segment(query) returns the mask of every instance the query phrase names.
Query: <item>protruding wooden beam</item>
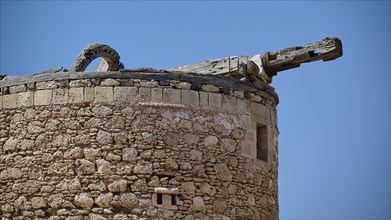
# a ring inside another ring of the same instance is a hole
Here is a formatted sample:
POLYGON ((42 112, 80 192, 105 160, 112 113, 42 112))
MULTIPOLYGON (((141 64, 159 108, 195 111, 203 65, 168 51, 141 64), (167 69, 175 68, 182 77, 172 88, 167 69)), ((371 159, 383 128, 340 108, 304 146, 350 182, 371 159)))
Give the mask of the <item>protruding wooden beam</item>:
POLYGON ((303 46, 293 47, 269 53, 269 59, 270 67, 276 72, 284 71, 285 70, 295 68, 300 66, 300 64, 305 63, 321 60, 326 61, 330 61, 342 56, 342 45, 341 40, 335 37, 327 37, 318 42, 310 43, 303 46))
POLYGON ((248 56, 233 56, 182 66, 169 69, 167 70, 170 71, 191 72, 200 74, 223 75, 237 78, 246 77, 253 81, 257 78, 266 83, 271 83, 273 77, 278 72, 298 67, 302 64, 319 60, 327 61, 335 59, 342 56, 342 43, 337 37, 327 37, 318 42, 311 43, 303 46, 292 47, 273 52, 267 52, 262 55, 256 55, 250 59, 248 56))

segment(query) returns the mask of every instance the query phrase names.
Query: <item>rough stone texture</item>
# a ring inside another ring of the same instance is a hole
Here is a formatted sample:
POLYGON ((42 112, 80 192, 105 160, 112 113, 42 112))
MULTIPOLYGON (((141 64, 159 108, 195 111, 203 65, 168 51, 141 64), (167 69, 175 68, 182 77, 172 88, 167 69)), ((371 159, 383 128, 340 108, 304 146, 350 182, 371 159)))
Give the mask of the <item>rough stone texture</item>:
POLYGON ((88 193, 81 193, 75 196, 75 204, 83 208, 85 208, 90 209, 92 206, 94 202, 90 194, 88 193))
POLYGON ((83 88, 81 87, 77 87, 79 88, 70 88, 68 93, 69 95, 69 103, 82 103, 83 101, 83 88))
POLYGON ((108 185, 108 190, 111 192, 125 192, 127 188, 127 181, 125 180, 117 180, 119 181, 114 181, 114 182, 108 185))
POLYGON ((198 212, 200 212, 205 213, 206 211, 206 207, 203 199, 201 198, 203 197, 195 197, 193 200, 193 211, 198 212))
POLYGON ((20 94, 19 92, 18 99, 18 107, 21 108, 25 107, 29 107, 33 106, 34 97, 33 96, 33 92, 21 92, 20 94))
POLYGON ((1 91, 13 91, 8 94, 0 94, 0 216, 7 219, 156 219, 278 219, 278 161, 276 101, 270 94, 260 89, 242 91, 229 89, 237 88, 237 82, 226 88, 212 82, 198 82, 194 84, 188 81, 162 79, 158 73, 153 80, 134 78, 99 79, 95 78, 69 79, 69 86, 59 86, 59 82, 43 81, 37 89, 33 84, 14 85, 1 91), (267 162, 256 159, 256 124, 266 125, 270 158, 267 162), (164 208, 156 202, 156 189, 163 190, 164 208))
POLYGON ((105 208, 109 208, 110 206, 110 204, 113 198, 113 194, 111 193, 105 193, 101 194, 96 198, 95 203, 100 207, 105 208))

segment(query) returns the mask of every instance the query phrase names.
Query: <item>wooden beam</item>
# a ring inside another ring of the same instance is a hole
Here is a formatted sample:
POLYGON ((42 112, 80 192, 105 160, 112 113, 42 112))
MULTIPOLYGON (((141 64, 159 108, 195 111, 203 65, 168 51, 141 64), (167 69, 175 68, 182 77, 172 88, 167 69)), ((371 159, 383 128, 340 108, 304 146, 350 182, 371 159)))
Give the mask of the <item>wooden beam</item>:
POLYGON ((226 57, 218 59, 206 61, 198 63, 187 65, 177 67, 169 69, 167 71, 190 72, 200 74, 218 75, 231 76, 237 78, 243 77, 241 73, 249 61, 249 57, 245 56, 229 56, 231 57, 226 57))
POLYGON ((269 58, 270 67, 277 72, 298 67, 303 63, 306 63, 320 60, 327 61, 333 60, 337 58, 342 56, 342 43, 338 38, 334 37, 327 37, 318 42, 310 43, 303 46, 293 47, 288 48, 270 53, 269 58))
POLYGON ((176 67, 167 70, 169 71, 190 72, 200 74, 222 75, 237 78, 246 77, 253 81, 257 78, 266 83, 271 83, 273 76, 277 74, 277 72, 299 67, 301 63, 306 63, 320 60, 327 61, 335 59, 342 56, 342 43, 337 37, 327 37, 318 42, 310 43, 306 45, 287 48, 285 49, 273 52, 268 52, 263 55, 258 54, 251 58, 247 56, 233 56, 187 65, 176 67))

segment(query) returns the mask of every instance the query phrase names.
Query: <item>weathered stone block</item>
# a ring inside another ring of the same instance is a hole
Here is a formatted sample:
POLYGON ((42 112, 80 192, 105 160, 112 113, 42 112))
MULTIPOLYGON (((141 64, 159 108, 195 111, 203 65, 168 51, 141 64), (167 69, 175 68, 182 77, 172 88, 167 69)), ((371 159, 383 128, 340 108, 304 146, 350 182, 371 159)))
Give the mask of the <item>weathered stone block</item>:
POLYGON ((145 179, 140 179, 136 181, 131 185, 132 192, 146 192, 148 191, 148 187, 147 187, 145 179))
POLYGON ((59 86, 59 88, 62 88, 69 87, 69 79, 65 79, 61 80, 57 81, 57 82, 59 86))
POLYGON ((58 88, 58 83, 54 81, 44 81, 42 82, 37 82, 35 85, 35 89, 38 90, 50 90, 58 88))
POLYGON ((244 92, 242 91, 234 91, 232 94, 232 96, 234 96, 238 98, 243 99, 244 97, 244 92))
POLYGON ((177 89, 164 89, 163 92, 163 102, 173 104, 180 104, 181 102, 181 90, 177 89))
POLYGON ((97 170, 98 173, 100 174, 104 174, 109 175, 107 174, 112 174, 111 165, 111 163, 103 159, 98 159, 100 160, 96 160, 97 170))
POLYGON ((158 81, 141 81, 140 84, 141 87, 147 87, 151 88, 159 86, 158 85, 158 81))
POLYGON ((76 87, 74 88, 70 88, 69 91, 69 103, 74 104, 78 104, 83 103, 84 99, 84 89, 81 87, 76 87))
POLYGON ((103 79, 100 84, 102 86, 119 86, 120 84, 120 82, 118 80, 110 78, 106 78, 108 79, 103 79))
POLYGON ((219 88, 213 85, 209 84, 205 85, 201 85, 203 86, 201 87, 203 91, 208 92, 215 93, 219 92, 219 88))
POLYGON ((194 198, 193 199, 193 211, 198 212, 205 213, 206 211, 206 206, 203 199, 201 199, 203 198, 198 196, 194 198))
POLYGON ((133 165, 129 164, 131 163, 123 162, 121 162, 116 164, 116 174, 123 175, 130 175, 133 171, 133 165))
POLYGON ((116 214, 115 216, 114 214, 113 220, 128 220, 128 217, 126 215, 122 214, 116 214))
POLYGON ((179 166, 177 162, 171 157, 169 157, 166 161, 166 169, 171 170, 177 170, 179 166))
POLYGON ((190 158, 192 160, 196 160, 201 161, 202 159, 202 152, 201 152, 197 150, 194 149, 189 152, 190 158))
POLYGON ((237 108, 238 112, 242 114, 251 115, 251 102, 249 100, 245 99, 237 99, 237 108))
POLYGON ((78 175, 91 174, 95 172, 95 165, 94 163, 84 159, 80 159, 76 161, 76 173, 80 174, 78 175))
POLYGON ((200 91, 199 93, 200 101, 200 105, 203 106, 208 106, 209 100, 209 94, 206 92, 200 91))
POLYGON ((207 183, 203 183, 200 188, 201 192, 205 195, 209 196, 213 196, 215 195, 217 191, 216 188, 215 188, 209 184, 207 183))
POLYGON ((252 106, 252 117, 255 122, 264 124, 265 125, 269 125, 270 123, 270 113, 269 109, 265 106, 259 103, 254 103, 253 101, 252 106))
POLYGON ((16 85, 18 86, 13 86, 9 88, 10 95, 11 94, 13 94, 22 92, 26 92, 27 89, 25 85, 16 85))
POLYGON ((83 79, 81 80, 73 80, 70 82, 69 83, 69 87, 73 88, 76 87, 90 87, 92 84, 91 80, 87 79, 83 79))
POLYGON ((3 97, 0 93, 0 110, 3 109, 3 97))
POLYGON ((113 87, 107 87, 97 86, 99 87, 95 87, 95 98, 94 102, 97 103, 104 103, 113 104, 114 98, 114 96, 113 87))
POLYGON ((84 148, 84 155, 86 159, 91 160, 96 160, 94 159, 98 156, 100 156, 101 152, 100 148, 96 149, 92 148, 84 148))
POLYGON ((123 193, 120 197, 120 203, 122 207, 131 209, 137 207, 138 205, 138 201, 137 196, 132 193, 123 193))
POLYGON ((81 126, 79 121, 77 120, 70 119, 72 120, 68 120, 64 122, 64 127, 68 129, 76 130, 80 129, 81 126))
POLYGON ((180 83, 176 83, 175 86, 175 87, 183 90, 187 90, 191 89, 192 84, 187 82, 178 82, 180 83))
POLYGON ((27 83, 27 85, 26 83, 27 89, 32 90, 36 89, 35 88, 35 82, 30 82, 32 83, 27 83))
POLYGON ((151 91, 151 101, 154 102, 162 102, 163 98, 163 89, 159 88, 152 88, 151 91))
POLYGON ((91 103, 94 101, 95 89, 94 87, 84 87, 84 102, 91 103))
POLYGON ((145 102, 150 102, 151 100, 151 90, 150 88, 142 87, 140 88, 139 89, 139 97, 140 101, 145 102))
POLYGON ((209 97, 208 97, 209 99, 208 106, 212 108, 215 108, 220 109, 221 107, 222 99, 221 101, 222 97, 221 99, 221 94, 213 93, 209 93, 209 97))
POLYGON ((92 108, 92 112, 93 112, 95 116, 100 117, 106 117, 113 114, 113 110, 112 107, 108 106, 96 106, 92 108))
POLYGON ((4 214, 9 213, 15 212, 14 211, 13 205, 9 204, 6 204, 1 206, 1 210, 4 214))
POLYGON ((68 89, 64 88, 60 88, 62 89, 54 89, 53 92, 53 104, 63 105, 68 104, 68 89))
POLYGON ((0 179, 4 180, 7 179, 19 179, 22 175, 22 171, 18 168, 10 167, 12 168, 8 168, 0 172, 0 179))
POLYGON ((72 179, 65 179, 59 183, 56 187, 56 188, 61 190, 62 191, 72 191, 81 189, 81 184, 78 178, 74 178, 72 179))
POLYGON ((227 207, 227 205, 225 201, 221 200, 217 200, 213 203, 213 207, 212 210, 217 214, 223 214, 224 212, 227 207))
POLYGON ((94 202, 92 198, 90 193, 79 193, 81 194, 77 194, 74 199, 75 204, 83 208, 90 209, 92 206, 94 202))
POLYGON ((106 160, 111 161, 120 161, 121 160, 121 156, 111 153, 110 153, 106 156, 106 160))
POLYGON ((136 87, 114 87, 114 99, 115 101, 124 102, 132 104, 136 103, 138 101, 139 93, 138 88, 136 87))
POLYGON ((137 162, 137 163, 134 168, 134 173, 137 174, 152 174, 153 168, 153 167, 152 163, 144 161, 141 161, 137 162))
MULTIPOLYGON (((90 220, 108 220, 107 218, 102 216, 102 215, 91 213, 90 212, 88 216, 90 220)), ((94 213, 94 208, 92 210, 94 213)), ((95 212, 97 212, 96 210, 95 212)))
POLYGON ((17 107, 18 105, 18 94, 7 94, 9 95, 4 95, 2 96, 3 100, 3 108, 6 109, 12 109, 17 107))
POLYGON ((230 171, 225 163, 220 163, 215 165, 216 177, 218 179, 224 181, 231 181, 232 179, 232 175, 230 171))
POLYGON ((228 152, 232 152, 231 153, 235 152, 236 148, 236 142, 233 140, 229 138, 224 138, 222 139, 221 140, 221 145, 222 149, 223 149, 228 152))
POLYGON ((80 135, 79 135, 73 138, 74 143, 77 145, 88 145, 90 142, 90 136, 88 135, 82 134, 80 135))
POLYGON ((204 143, 207 148, 214 147, 216 146, 218 142, 218 138, 215 136, 210 136, 212 135, 205 137, 204 142, 204 143))
POLYGON ((231 96, 226 95, 222 95, 222 108, 224 111, 231 112, 235 112, 237 108, 236 98, 231 96))
POLYGON ((99 130, 99 131, 96 138, 97 142, 103 145, 109 144, 113 143, 113 136, 109 133, 102 130, 99 130))
POLYGON ((45 208, 46 207, 46 203, 44 197, 35 197, 31 198, 31 204, 33 208, 37 209, 41 208, 45 208))
POLYGON ((52 103, 52 95, 53 91, 51 90, 36 90, 34 94, 34 105, 38 106, 49 105, 52 103))
POLYGON ((152 156, 152 150, 145 150, 147 151, 142 151, 140 154, 140 158, 145 159, 150 159, 152 156))
POLYGON ((163 141, 167 146, 172 147, 178 145, 179 141, 179 137, 180 138, 178 134, 170 132, 167 132, 169 133, 165 133, 167 134, 163 136, 163 141))
POLYGON ((110 207, 110 204, 113 198, 113 194, 111 193, 102 193, 104 194, 100 194, 95 200, 95 203, 99 206, 103 208, 107 208, 110 207))
POLYGON ((120 79, 120 85, 123 86, 133 86, 134 84, 133 79, 120 79))
POLYGON ((189 90, 183 90, 181 91, 182 95, 182 104, 184 104, 194 106, 198 106, 199 104, 199 95, 197 91, 189 90))
POLYGON ((117 180, 119 181, 114 181, 114 182, 108 185, 108 190, 111 192, 125 192, 127 188, 127 181, 125 180, 117 180))
POLYGON ((33 106, 34 102, 34 93, 32 92, 20 92, 22 93, 18 93, 18 107, 20 108, 25 107, 29 107, 33 106))

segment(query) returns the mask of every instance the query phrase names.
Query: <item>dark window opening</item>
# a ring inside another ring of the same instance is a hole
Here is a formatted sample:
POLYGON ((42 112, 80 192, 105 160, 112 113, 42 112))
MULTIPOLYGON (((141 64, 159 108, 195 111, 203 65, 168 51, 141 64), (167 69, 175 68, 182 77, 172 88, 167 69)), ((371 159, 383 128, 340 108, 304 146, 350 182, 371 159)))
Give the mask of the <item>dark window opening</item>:
POLYGON ((257 126, 256 135, 257 135, 256 140, 256 148, 257 146, 256 153, 256 158, 267 162, 269 158, 268 157, 268 143, 267 126, 258 124, 257 126))
POLYGON ((176 199, 174 195, 172 195, 171 198, 171 203, 172 205, 176 205, 176 199))
POLYGON ((162 205, 163 203, 163 195, 161 194, 157 194, 157 204, 162 205))

